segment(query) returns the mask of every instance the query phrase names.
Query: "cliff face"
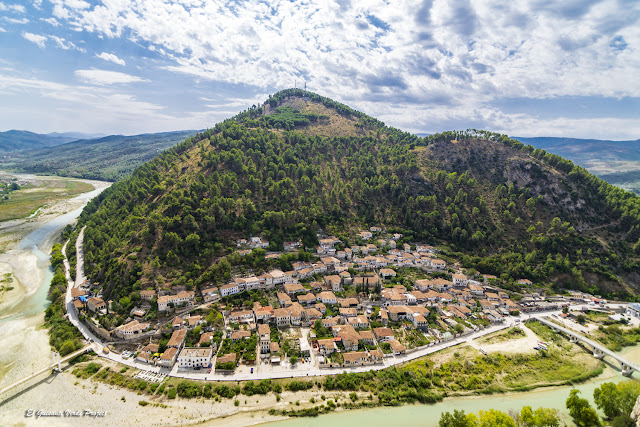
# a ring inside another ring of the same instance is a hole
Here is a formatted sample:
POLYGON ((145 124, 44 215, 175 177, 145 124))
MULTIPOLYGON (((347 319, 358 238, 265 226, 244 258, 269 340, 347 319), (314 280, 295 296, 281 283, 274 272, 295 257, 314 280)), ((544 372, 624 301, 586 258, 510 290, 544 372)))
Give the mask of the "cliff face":
POLYGON ((635 422, 636 427, 640 427, 640 396, 639 396, 637 401, 631 414, 630 415, 631 417, 635 422))

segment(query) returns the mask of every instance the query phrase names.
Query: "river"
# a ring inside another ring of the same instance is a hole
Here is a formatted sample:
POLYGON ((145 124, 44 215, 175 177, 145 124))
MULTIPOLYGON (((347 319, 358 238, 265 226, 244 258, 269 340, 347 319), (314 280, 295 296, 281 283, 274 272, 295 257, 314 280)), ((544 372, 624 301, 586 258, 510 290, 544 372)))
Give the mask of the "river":
MULTIPOLYGON (((16 245, 0 256, 0 263, 11 270, 23 292, 0 309, 0 386, 11 382, 22 375, 35 371, 50 362, 51 358, 47 332, 42 326, 44 318, 44 311, 49 303, 47 296, 49 285, 53 276, 49 263, 50 249, 64 227, 74 222, 88 202, 112 184, 98 181, 78 180, 94 185, 94 190, 60 202, 42 212, 47 219, 38 221, 37 226, 21 239, 16 245), (50 212, 61 212, 56 215, 50 212)), ((25 228, 26 218, 24 222, 14 221, 2 230, 9 233, 12 227, 19 232, 25 228)), ((29 175, 13 174, 22 178, 33 178, 29 175)), ((50 179, 61 179, 56 176, 50 179)), ((47 177, 37 177, 43 180, 47 177)))
MULTIPOLYGON (((495 409, 507 412, 511 410, 519 411, 524 406, 553 408, 558 410, 569 420, 568 414, 565 407, 565 402, 571 389, 575 388, 581 391, 581 396, 590 400, 593 406, 593 391, 604 382, 616 382, 629 380, 610 367, 607 367, 601 376, 580 385, 562 387, 544 388, 527 392, 474 397, 468 398, 452 398, 433 405, 407 405, 399 407, 386 407, 330 413, 313 418, 294 418, 265 424, 266 427, 323 427, 328 425, 332 427, 351 427, 356 426, 379 427, 412 427, 417 425, 427 427, 436 427, 442 413, 456 410, 463 410, 468 413, 477 413, 481 410, 495 409)), ((640 363, 640 345, 622 350, 620 354, 632 362, 640 363)))

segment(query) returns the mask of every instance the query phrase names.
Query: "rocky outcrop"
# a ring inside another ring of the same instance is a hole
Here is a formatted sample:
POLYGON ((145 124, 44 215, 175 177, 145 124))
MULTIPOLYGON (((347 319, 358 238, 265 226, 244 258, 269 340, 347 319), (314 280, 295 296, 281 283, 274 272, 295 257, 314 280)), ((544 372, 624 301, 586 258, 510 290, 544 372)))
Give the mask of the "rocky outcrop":
POLYGON ((636 427, 640 427, 640 395, 630 415, 631 417, 635 422, 636 427))

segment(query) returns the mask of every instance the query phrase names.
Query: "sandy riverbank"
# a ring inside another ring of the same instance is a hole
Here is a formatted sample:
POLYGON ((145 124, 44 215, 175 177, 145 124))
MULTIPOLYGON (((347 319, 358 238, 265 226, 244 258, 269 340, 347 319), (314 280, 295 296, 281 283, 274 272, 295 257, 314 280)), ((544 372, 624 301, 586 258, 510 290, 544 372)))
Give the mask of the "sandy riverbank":
MULTIPOLYGON (((78 212, 96 192, 108 187, 111 183, 81 180, 92 185, 96 190, 53 203, 42 208, 33 217, 0 222, 0 278, 4 291, 0 292, 0 387, 9 384, 23 376, 39 369, 51 362, 51 352, 47 331, 42 328, 46 301, 46 290, 40 286, 50 278, 48 255, 54 243, 59 239, 62 228, 69 222, 73 222, 73 212, 78 212)), ((59 180, 64 178, 34 177, 40 181, 48 179, 59 180)))

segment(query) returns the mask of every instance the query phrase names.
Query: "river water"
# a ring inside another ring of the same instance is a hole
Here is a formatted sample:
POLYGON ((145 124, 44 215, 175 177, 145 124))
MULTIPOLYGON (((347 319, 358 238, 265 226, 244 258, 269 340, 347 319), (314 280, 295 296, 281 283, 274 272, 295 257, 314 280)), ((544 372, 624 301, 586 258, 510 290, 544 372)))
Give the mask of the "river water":
MULTIPOLYGON (((269 427, 351 427, 355 426, 378 427, 411 427, 415 426, 436 427, 442 413, 456 410, 463 410, 468 413, 477 413, 481 410, 495 409, 507 412, 511 410, 519 411, 524 406, 553 408, 558 410, 569 420, 568 414, 565 407, 565 402, 572 387, 580 390, 581 396, 590 400, 593 406, 593 391, 604 382, 616 382, 629 380, 611 367, 607 367, 601 376, 580 385, 539 389, 528 392, 509 394, 503 394, 466 398, 452 398, 433 405, 408 405, 390 408, 386 407, 330 413, 313 418, 296 418, 265 424, 269 427)), ((623 349, 620 354, 632 362, 640 363, 640 346, 623 349)), ((640 376, 638 372, 634 376, 640 376)))
POLYGON ((93 184, 95 189, 64 202, 64 206, 69 206, 72 210, 57 216, 41 225, 20 240, 17 245, 2 256, 5 261, 10 262, 14 271, 24 268, 21 280, 27 291, 26 295, 0 310, 0 386, 8 384, 21 376, 37 370, 48 363, 51 359, 47 331, 41 328, 44 318, 44 312, 49 303, 47 296, 50 282, 53 276, 49 262, 50 257, 49 253, 51 245, 65 226, 74 222, 80 214, 87 203, 110 185, 110 183, 82 180, 77 180, 93 184))

